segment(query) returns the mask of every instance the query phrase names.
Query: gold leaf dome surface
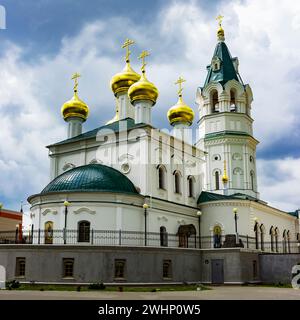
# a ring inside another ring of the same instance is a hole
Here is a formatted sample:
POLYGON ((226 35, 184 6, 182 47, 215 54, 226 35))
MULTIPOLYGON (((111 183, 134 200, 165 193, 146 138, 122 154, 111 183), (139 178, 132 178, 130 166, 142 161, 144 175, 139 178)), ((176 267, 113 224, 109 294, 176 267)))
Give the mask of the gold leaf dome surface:
POLYGON ((176 123, 185 123, 189 125, 191 125, 193 121, 195 115, 193 110, 187 105, 183 102, 183 100, 181 96, 179 96, 178 102, 172 107, 168 110, 167 116, 169 121, 172 126, 176 123))
POLYGON ((148 100, 152 101, 153 105, 156 103, 159 93, 159 92, 155 85, 149 81, 146 77, 144 70, 139 81, 135 83, 129 88, 128 93, 129 98, 132 104, 136 101, 143 100, 148 100))
POLYGON ((139 74, 134 71, 130 65, 129 61, 127 61, 125 67, 122 72, 118 73, 111 78, 110 85, 112 90, 115 96, 116 96, 120 93, 127 92, 130 86, 137 82, 141 77, 139 74))
POLYGON ((72 117, 82 118, 85 122, 87 118, 89 113, 89 109, 85 102, 82 101, 78 96, 77 92, 75 90, 73 98, 68 101, 64 103, 61 109, 62 117, 63 115, 64 120, 67 120, 72 117))

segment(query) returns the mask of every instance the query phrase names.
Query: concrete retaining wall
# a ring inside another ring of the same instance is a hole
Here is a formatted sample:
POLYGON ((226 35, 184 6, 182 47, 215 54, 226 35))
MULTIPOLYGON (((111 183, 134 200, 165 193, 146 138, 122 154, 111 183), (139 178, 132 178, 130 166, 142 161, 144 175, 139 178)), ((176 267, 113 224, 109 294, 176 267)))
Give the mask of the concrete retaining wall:
POLYGON ((259 261, 257 253, 238 248, 215 249, 213 250, 207 249, 200 250, 194 249, 172 248, 95 246, 51 245, 0 245, 0 264, 6 268, 6 275, 8 280, 18 279, 20 281, 86 283, 104 282, 109 283, 115 282, 140 283, 197 282, 212 283, 212 261, 219 258, 224 266, 224 283, 242 283, 260 280, 259 273, 259 261), (126 259, 125 277, 122 281, 114 278, 115 259, 126 259), (74 258, 74 278, 63 278, 63 258, 74 258), (25 278, 16 278, 16 258, 26 258, 26 267, 25 278), (169 279, 163 278, 163 260, 172 260, 172 275, 169 279), (257 261, 257 272, 254 278, 253 261, 257 261))
POLYGON ((260 262, 261 270, 261 278, 262 282, 267 283, 274 283, 291 284, 292 276, 292 267, 295 265, 300 264, 300 254, 261 254, 259 258, 260 262))

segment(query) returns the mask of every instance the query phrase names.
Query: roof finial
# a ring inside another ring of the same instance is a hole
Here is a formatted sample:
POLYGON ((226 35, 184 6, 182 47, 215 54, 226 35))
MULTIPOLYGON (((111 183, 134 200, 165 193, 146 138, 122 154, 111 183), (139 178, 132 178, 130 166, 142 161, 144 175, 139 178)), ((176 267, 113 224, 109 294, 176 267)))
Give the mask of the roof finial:
POLYGON ((80 74, 76 72, 77 73, 74 73, 71 79, 74 80, 74 93, 77 93, 78 89, 77 91, 78 87, 78 78, 82 76, 80 74))
POLYGON ((182 83, 187 81, 180 76, 176 82, 175 83, 176 86, 178 83, 179 87, 179 90, 177 92, 179 97, 181 98, 182 96, 182 90, 183 92, 182 83))
POLYGON ((219 27, 223 26, 222 25, 222 21, 224 17, 225 16, 219 15, 216 17, 216 20, 218 20, 219 27))
POLYGON ((146 64, 145 62, 145 58, 151 54, 149 52, 144 50, 143 52, 142 50, 142 52, 138 58, 142 60, 142 65, 141 70, 144 75, 145 72, 145 68, 146 64))
POLYGON ((222 23, 224 16, 220 15, 219 14, 216 18, 216 21, 217 19, 219 26, 219 30, 218 28, 217 34, 218 40, 223 42, 225 39, 224 33, 224 29, 222 27, 222 23))
POLYGON ((223 183, 226 184, 227 183, 229 179, 227 175, 226 162, 226 160, 224 160, 224 172, 222 178, 223 183))
POLYGON ((134 41, 127 38, 122 46, 122 48, 126 48, 126 53, 125 60, 126 58, 126 63, 129 63, 130 61, 129 56, 130 58, 131 51, 129 50, 129 46, 134 44, 135 43, 134 41))

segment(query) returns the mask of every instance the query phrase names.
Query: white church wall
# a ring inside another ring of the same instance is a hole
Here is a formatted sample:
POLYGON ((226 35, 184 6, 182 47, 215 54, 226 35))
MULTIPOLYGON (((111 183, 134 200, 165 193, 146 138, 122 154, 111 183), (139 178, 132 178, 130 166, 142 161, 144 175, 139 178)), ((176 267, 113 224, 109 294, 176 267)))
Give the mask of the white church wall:
POLYGON ((237 208, 238 218, 238 234, 247 236, 255 237, 254 229, 255 221, 259 222, 259 225, 263 224, 266 230, 265 241, 271 241, 270 238, 269 233, 271 226, 279 228, 279 239, 282 240, 282 235, 284 230, 290 231, 292 241, 296 240, 295 236, 296 232, 295 223, 295 218, 279 210, 260 204, 250 201, 216 201, 218 202, 202 204, 201 207, 202 214, 201 219, 201 234, 204 236, 213 236, 213 227, 216 225, 222 225, 223 235, 228 234, 235 234, 235 224, 233 208, 237 208))
POLYGON ((203 179, 204 175, 203 159, 201 159, 201 152, 198 150, 198 156, 192 156, 192 150, 190 145, 185 144, 184 150, 187 150, 183 159, 182 154, 182 142, 176 139, 171 138, 167 133, 156 131, 152 131, 152 140, 149 136, 149 132, 142 129, 134 130, 126 136, 124 132, 119 138, 119 142, 118 146, 115 142, 117 138, 114 134, 109 135, 104 140, 104 136, 99 136, 96 141, 85 141, 75 144, 57 146, 52 149, 52 178, 74 167, 85 165, 91 163, 99 163, 110 166, 118 170, 128 177, 134 184, 141 194, 148 194, 158 198, 167 199, 174 202, 190 205, 196 205, 196 201, 202 188, 200 178, 203 179), (158 189, 158 172, 157 167, 160 163, 164 164, 167 170, 166 179, 166 185, 165 190, 158 189), (190 198, 188 192, 187 177, 192 174, 195 178, 194 191, 195 195, 194 198, 190 198), (180 172, 181 177, 180 182, 181 193, 174 193, 174 173, 176 170, 180 172), (162 143, 160 146, 159 137, 162 137, 162 143), (142 137, 137 141, 136 136, 142 137))

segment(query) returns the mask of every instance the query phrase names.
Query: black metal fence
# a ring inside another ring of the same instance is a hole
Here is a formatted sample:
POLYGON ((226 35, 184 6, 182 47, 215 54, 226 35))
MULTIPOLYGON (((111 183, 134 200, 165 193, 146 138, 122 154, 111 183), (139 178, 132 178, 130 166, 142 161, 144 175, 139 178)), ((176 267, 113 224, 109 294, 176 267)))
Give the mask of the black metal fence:
MULTIPOLYGON (((213 249, 222 248, 226 247, 224 236, 215 237, 207 236, 199 237, 194 235, 174 234, 163 232, 164 233, 146 232, 116 230, 99 230, 89 229, 81 231, 77 230, 43 230, 19 231, 18 229, 15 231, 0 231, 0 244, 33 244, 40 245, 44 244, 67 245, 79 245, 124 246, 142 246, 161 247, 184 248, 190 248, 213 249)), ((262 241, 253 237, 243 235, 239 235, 238 240, 240 246, 247 249, 278 253, 300 253, 300 243, 297 241, 271 241, 273 242, 262 241)))

